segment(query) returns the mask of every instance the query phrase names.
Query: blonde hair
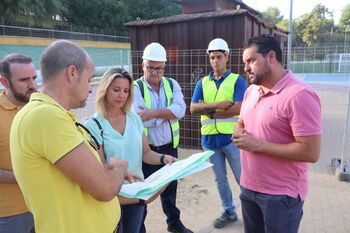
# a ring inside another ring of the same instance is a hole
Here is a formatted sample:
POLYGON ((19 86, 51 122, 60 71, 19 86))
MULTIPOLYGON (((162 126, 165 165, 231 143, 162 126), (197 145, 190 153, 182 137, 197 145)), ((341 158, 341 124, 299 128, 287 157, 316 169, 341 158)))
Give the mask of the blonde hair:
POLYGON ((130 89, 128 98, 122 109, 125 112, 130 112, 131 106, 133 102, 134 97, 133 86, 133 79, 129 72, 121 68, 115 67, 113 67, 106 70, 101 79, 98 86, 96 96, 96 106, 97 112, 101 113, 105 118, 107 114, 107 98, 106 100, 107 91, 114 79, 119 78, 124 78, 128 80, 130 84, 130 89))

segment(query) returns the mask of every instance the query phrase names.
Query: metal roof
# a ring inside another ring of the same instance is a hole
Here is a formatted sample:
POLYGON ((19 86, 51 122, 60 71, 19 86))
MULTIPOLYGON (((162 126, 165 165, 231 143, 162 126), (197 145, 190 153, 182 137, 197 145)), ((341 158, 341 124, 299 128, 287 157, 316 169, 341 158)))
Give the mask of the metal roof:
POLYGON ((200 19, 205 19, 219 17, 235 16, 245 14, 249 15, 254 18, 254 19, 268 28, 272 28, 285 33, 289 33, 288 32, 282 29, 271 23, 265 21, 261 18, 254 14, 248 10, 244 9, 240 9, 236 10, 225 10, 205 12, 188 14, 182 14, 173 16, 154 19, 144 20, 138 20, 129 22, 124 24, 125 26, 130 27, 137 27, 154 25, 175 23, 200 19))

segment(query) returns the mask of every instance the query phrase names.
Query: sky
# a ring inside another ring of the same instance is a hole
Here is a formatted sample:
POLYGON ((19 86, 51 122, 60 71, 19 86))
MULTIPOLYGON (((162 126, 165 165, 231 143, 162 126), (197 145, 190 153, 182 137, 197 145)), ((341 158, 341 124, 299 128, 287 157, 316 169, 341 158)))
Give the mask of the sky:
MULTIPOLYGON (((350 1, 346 0, 293 0, 293 19, 297 18, 304 14, 310 13, 315 6, 320 3, 327 7, 331 11, 333 11, 333 18, 336 25, 338 25, 341 14, 343 8, 348 4, 350 4, 350 1)), ((285 18, 289 18, 289 12, 290 0, 243 0, 244 3, 257 10, 262 11, 266 10, 269 7, 278 7, 281 13, 285 18)))

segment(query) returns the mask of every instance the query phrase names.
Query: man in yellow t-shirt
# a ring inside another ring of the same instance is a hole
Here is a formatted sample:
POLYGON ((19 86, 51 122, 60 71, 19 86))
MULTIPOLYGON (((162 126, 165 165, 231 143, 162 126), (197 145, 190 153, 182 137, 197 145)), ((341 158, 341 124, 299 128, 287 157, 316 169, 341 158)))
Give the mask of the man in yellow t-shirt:
POLYGON ((34 227, 34 222, 32 214, 28 211, 20 189, 15 178, 12 167, 11 161, 9 139, 11 126, 13 119, 17 113, 29 100, 31 94, 36 91, 36 71, 32 62, 31 58, 20 54, 9 54, 0 61, 0 81, 5 88, 0 94, 0 181, 0 233, 28 233, 34 227))
POLYGON ((98 155, 94 148, 99 146, 89 142, 88 132, 76 121, 74 115, 67 110, 84 107, 86 100, 91 91, 90 82, 95 72, 95 67, 89 55, 79 46, 69 41, 59 40, 50 45, 44 52, 41 58, 41 71, 43 82, 42 93, 36 93, 31 96, 30 102, 17 113, 11 129, 10 144, 13 167, 18 183, 22 190, 27 206, 34 216, 36 233, 73 233, 77 232, 92 233, 112 233, 115 229, 120 217, 120 207, 116 195, 123 183, 127 170, 127 162, 120 159, 112 159, 106 167, 102 165, 98 155))

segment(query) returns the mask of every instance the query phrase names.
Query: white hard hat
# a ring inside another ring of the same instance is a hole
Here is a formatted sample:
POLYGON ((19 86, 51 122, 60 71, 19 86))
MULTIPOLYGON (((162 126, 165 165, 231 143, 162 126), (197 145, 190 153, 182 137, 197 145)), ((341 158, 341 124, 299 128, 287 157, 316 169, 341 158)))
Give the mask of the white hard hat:
POLYGON ((153 61, 165 62, 167 61, 166 57, 166 53, 165 49, 161 44, 154 42, 145 47, 143 54, 142 59, 153 61))
POLYGON ((221 50, 226 52, 229 53, 229 49, 228 45, 226 41, 220 38, 215 38, 217 39, 214 39, 209 43, 207 51, 208 55, 211 51, 216 51, 221 50))

